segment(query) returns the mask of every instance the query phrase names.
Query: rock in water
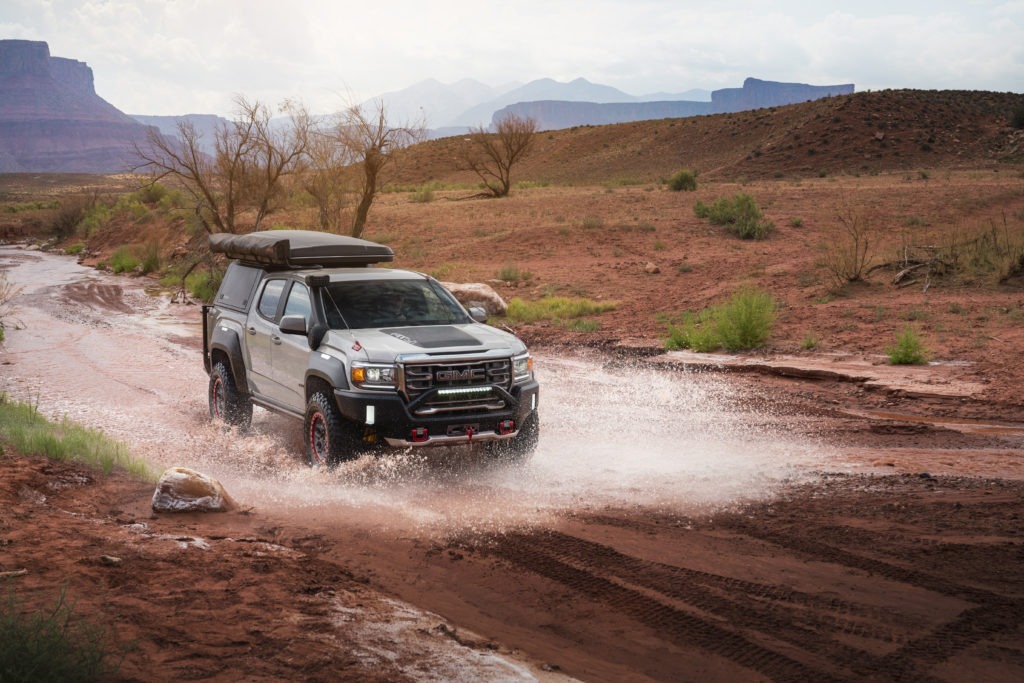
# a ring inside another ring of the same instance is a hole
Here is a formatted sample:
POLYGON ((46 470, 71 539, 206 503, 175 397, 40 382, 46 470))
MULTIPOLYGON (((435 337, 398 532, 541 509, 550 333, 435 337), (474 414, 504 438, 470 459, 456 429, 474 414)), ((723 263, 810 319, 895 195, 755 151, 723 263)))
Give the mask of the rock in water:
POLYGON ((159 512, 223 512, 235 508, 235 503, 217 480, 190 469, 182 467, 174 467, 165 471, 160 477, 152 501, 152 510, 159 512))

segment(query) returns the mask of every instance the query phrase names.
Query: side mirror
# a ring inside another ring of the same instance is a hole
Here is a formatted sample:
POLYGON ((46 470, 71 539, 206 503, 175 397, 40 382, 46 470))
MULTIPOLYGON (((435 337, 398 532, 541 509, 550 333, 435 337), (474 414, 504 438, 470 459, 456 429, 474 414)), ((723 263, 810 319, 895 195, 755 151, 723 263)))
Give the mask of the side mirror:
POLYGON ((486 323, 488 319, 487 311, 483 308, 474 306, 469 308, 468 312, 471 318, 475 321, 481 323, 486 323))
POLYGON ((305 316, 300 315, 288 315, 281 318, 279 325, 281 332, 289 334, 303 335, 307 335, 307 328, 305 316))

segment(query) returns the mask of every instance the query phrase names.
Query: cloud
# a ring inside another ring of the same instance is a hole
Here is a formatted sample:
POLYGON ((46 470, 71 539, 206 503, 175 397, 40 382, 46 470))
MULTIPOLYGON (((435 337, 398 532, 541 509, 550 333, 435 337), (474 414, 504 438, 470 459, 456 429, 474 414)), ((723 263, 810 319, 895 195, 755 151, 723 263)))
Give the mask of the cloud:
POLYGON ((634 94, 738 86, 746 76, 823 84, 853 82, 860 88, 950 88, 1020 90, 1024 63, 1024 0, 943 2, 865 0, 814 4, 785 0, 768 4, 742 0, 682 3, 677 0, 536 0, 491 4, 394 0, 387 3, 341 3, 325 0, 290 2, 259 0, 6 0, 0 7, 1 37, 47 40, 54 55, 86 61, 93 69, 98 93, 119 108, 134 113, 229 113, 235 92, 273 104, 289 97, 304 100, 314 112, 336 111, 349 100, 357 101, 431 78, 450 83, 468 76, 492 85, 550 77, 565 81, 581 76, 634 94))

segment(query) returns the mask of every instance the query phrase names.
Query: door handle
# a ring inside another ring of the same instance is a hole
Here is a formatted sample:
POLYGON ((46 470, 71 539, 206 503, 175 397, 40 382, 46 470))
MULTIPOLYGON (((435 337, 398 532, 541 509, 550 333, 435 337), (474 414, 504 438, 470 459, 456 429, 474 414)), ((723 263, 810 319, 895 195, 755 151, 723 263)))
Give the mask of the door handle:
POLYGON ((257 331, 256 332, 256 327, 250 326, 247 330, 250 335, 255 335, 257 331))
POLYGON ((276 345, 280 345, 282 342, 282 338, 276 335, 272 335, 272 342, 276 345))

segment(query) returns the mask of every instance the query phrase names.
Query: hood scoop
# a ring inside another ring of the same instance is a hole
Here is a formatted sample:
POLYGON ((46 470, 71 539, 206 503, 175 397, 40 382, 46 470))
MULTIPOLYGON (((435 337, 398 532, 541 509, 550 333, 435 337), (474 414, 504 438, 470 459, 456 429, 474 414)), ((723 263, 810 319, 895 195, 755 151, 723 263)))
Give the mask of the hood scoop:
POLYGON ((479 340, 463 331, 450 326, 415 326, 398 328, 384 329, 380 331, 406 343, 422 348, 438 348, 454 346, 478 346, 482 345, 479 340))

